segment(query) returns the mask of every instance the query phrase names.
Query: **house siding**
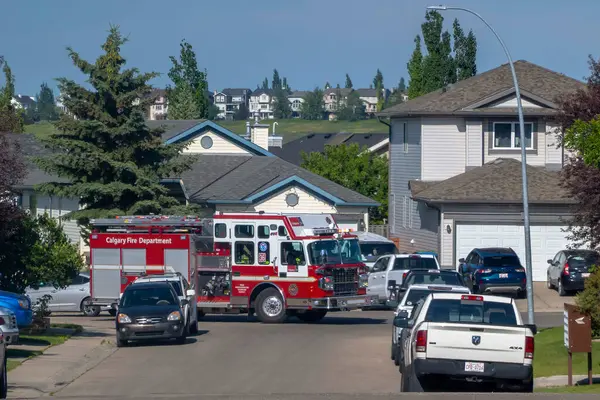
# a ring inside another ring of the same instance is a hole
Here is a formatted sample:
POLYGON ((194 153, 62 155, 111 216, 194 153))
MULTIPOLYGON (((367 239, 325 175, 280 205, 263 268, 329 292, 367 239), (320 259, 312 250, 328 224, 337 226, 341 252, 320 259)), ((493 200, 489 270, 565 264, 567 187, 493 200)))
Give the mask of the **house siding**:
POLYGON ((399 239, 398 247, 402 251, 429 250, 437 251, 439 243, 438 235, 439 223, 439 212, 411 199, 409 180, 421 179, 422 151, 421 119, 417 118, 409 119, 391 119, 391 132, 389 156, 390 164, 390 199, 389 203, 390 229, 390 236, 399 239), (406 144, 405 141, 404 126, 406 126, 406 144))
POLYGON ((194 154, 249 154, 248 151, 238 146, 230 141, 219 136, 211 131, 208 131, 190 141, 189 145, 183 150, 183 153, 194 154), (203 148, 201 144, 201 139, 206 136, 210 137, 212 140, 212 146, 208 149, 203 148))
POLYGON ((428 118, 422 120, 422 173, 421 177, 423 181, 433 181, 444 180, 459 174, 465 172, 466 160, 465 144, 466 134, 465 120, 462 118, 428 118))
MULTIPOLYGON (((57 219, 71 212, 79 209, 78 199, 72 199, 46 196, 35 192, 36 191, 25 189, 22 194, 23 198, 22 203, 23 208, 30 211, 33 215, 38 216, 43 214, 47 214, 53 218, 57 219)), ((75 221, 68 221, 60 220, 59 222, 62 226, 65 233, 73 244, 79 244, 80 240, 80 234, 81 230, 75 221)))
MULTIPOLYGON (((523 223, 522 209, 522 205, 508 205, 490 204, 484 205, 462 204, 442 205, 443 215, 443 224, 441 228, 440 261, 442 266, 455 267, 454 263, 457 258, 454 248, 455 240, 456 225, 460 223, 479 223, 484 222, 494 224, 510 223, 515 224, 523 223), (447 234, 446 227, 448 224, 451 228, 451 233, 447 234)), ((539 224, 553 224, 562 223, 566 224, 571 214, 568 205, 530 205, 530 222, 532 225, 539 224)))
MULTIPOLYGON (((516 96, 512 98, 507 100, 504 100, 493 105, 492 107, 499 108, 518 108, 516 96)), ((521 99, 522 107, 525 108, 544 108, 539 105, 532 102, 522 97, 521 99)))
POLYGON ((545 162, 547 166, 557 165, 558 166, 562 166, 564 157, 563 150, 562 146, 558 146, 560 142, 559 137, 559 128, 557 123, 547 122, 546 125, 546 157, 545 162))
POLYGON ((483 165, 483 129, 481 120, 466 120, 466 165, 467 169, 483 165))

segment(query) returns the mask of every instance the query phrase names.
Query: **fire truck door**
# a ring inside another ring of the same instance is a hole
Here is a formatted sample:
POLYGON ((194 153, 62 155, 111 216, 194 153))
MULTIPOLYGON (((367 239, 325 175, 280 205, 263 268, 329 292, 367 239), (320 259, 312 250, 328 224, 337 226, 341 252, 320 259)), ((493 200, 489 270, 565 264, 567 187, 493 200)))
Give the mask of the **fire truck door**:
POLYGON ((279 250, 280 258, 278 263, 279 265, 279 277, 283 273, 285 273, 285 277, 308 277, 308 267, 306 259, 306 253, 304 247, 304 243, 301 241, 285 241, 283 242, 279 242, 279 250))
POLYGON ((92 262, 91 269, 92 273, 91 278, 91 289, 93 297, 97 299, 118 299, 120 294, 121 264, 121 258, 120 249, 111 249, 95 248, 91 250, 91 258, 92 262))

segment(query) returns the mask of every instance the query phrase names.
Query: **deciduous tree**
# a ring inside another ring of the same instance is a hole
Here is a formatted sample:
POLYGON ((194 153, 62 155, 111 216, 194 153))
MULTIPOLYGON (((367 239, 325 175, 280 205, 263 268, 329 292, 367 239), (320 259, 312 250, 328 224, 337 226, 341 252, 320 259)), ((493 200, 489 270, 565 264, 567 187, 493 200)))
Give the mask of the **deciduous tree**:
POLYGON ((280 89, 282 86, 282 81, 280 77, 277 69, 274 69, 273 71, 272 84, 271 88, 274 90, 280 89))
POLYGON ((415 48, 407 65, 410 80, 408 88, 408 95, 409 99, 415 98, 425 93, 423 71, 423 55, 421 49, 421 39, 419 35, 417 35, 414 40, 415 44, 415 48))
POLYGON ((376 200, 382 205, 369 210, 370 218, 373 223, 380 223, 387 218, 388 190, 388 162, 387 158, 376 155, 368 151, 367 147, 360 148, 358 144, 326 146, 324 153, 314 152, 309 154, 302 152, 303 161, 301 166, 336 183, 376 200))
POLYGON ((40 121, 53 121, 57 120, 59 116, 59 112, 56 106, 55 98, 53 93, 46 83, 42 83, 40 90, 36 98, 35 108, 40 121))
POLYGON ((15 96, 15 79, 10 67, 2 55, 0 57, 0 65, 2 68, 5 80, 5 86, 0 88, 0 132, 8 132, 19 133, 23 132, 23 118, 22 111, 13 105, 12 102, 15 96))
POLYGON ((245 103, 241 103, 234 116, 234 120, 244 120, 248 119, 249 115, 249 111, 245 103))
POLYGON ((288 92, 282 88, 278 88, 280 89, 275 89, 274 94, 274 99, 273 104, 274 110, 274 117, 277 119, 286 119, 291 117, 292 111, 290 103, 288 99, 288 92))
POLYGON ((136 68, 124 69, 125 61, 120 52, 127 40, 121 35, 118 27, 111 26, 109 35, 102 47, 104 53, 93 63, 84 60, 73 49, 68 48, 69 56, 75 65, 87 78, 91 90, 67 78, 58 79, 60 89, 65 95, 64 104, 76 118, 63 115, 56 125, 57 131, 43 141, 55 154, 36 158, 37 165, 50 175, 65 179, 70 183, 51 182, 40 185, 36 188, 44 194, 80 199, 81 210, 74 211, 67 216, 85 226, 90 218, 140 214, 181 212, 180 204, 161 183, 161 179, 181 176, 182 172, 188 169, 194 158, 179 156, 184 145, 165 145, 161 137, 163 129, 149 129, 144 120, 144 109, 149 106, 151 86, 147 82, 158 75, 154 73, 140 73, 136 68))
POLYGON ((262 85, 261 89, 265 90, 269 89, 269 86, 268 79, 269 78, 265 77, 262 83, 262 85))
POLYGON ((304 100, 301 105, 301 115, 302 119, 311 120, 322 120, 324 116, 324 94, 322 90, 317 87, 312 92, 308 92, 304 97, 304 100))
POLYGON ((365 119, 366 115, 365 106, 364 102, 360 99, 360 95, 356 92, 352 91, 347 97, 346 101, 341 104, 341 108, 337 114, 337 119, 340 120, 351 121, 355 121, 365 119))

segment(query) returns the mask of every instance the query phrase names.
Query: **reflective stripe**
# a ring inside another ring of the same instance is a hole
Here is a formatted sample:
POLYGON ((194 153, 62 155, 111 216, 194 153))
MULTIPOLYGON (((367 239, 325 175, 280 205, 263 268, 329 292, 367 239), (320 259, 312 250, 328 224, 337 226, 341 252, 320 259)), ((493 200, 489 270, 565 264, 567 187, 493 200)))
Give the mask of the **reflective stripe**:
POLYGON ((231 280, 242 281, 262 281, 266 282, 273 281, 300 282, 314 282, 318 280, 314 277, 282 277, 270 276, 266 279, 264 275, 262 276, 233 276, 231 280))

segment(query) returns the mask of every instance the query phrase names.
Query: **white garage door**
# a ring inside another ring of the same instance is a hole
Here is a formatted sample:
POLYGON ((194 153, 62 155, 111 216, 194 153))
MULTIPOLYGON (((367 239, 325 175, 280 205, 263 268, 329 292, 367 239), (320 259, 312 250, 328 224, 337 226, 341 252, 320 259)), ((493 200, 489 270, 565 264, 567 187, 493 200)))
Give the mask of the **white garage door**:
POLYGON ((340 229, 350 229, 354 231, 358 231, 358 222, 355 220, 351 221, 345 220, 347 221, 335 219, 337 224, 340 229))
MULTIPOLYGON (((522 225, 463 224, 457 224, 455 245, 456 253, 456 265, 458 265, 458 259, 466 257, 473 248, 493 247, 512 247, 520 258, 521 262, 525 267, 524 229, 522 225)), ((568 244, 566 226, 556 225, 531 225, 531 232, 532 269, 534 281, 546 281, 547 259, 552 259, 559 250, 565 249, 568 244)))

